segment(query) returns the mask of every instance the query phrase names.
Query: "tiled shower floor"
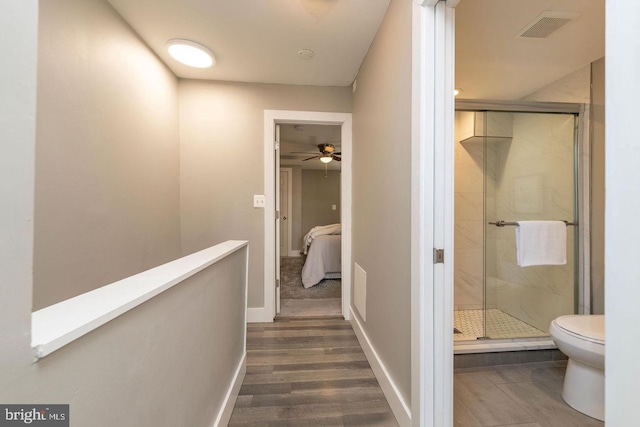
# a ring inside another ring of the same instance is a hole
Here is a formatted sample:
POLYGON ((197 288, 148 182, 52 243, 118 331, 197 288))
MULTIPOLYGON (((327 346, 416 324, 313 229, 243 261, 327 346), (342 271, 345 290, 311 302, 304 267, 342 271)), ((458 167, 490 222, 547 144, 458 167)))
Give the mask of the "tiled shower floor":
MULTIPOLYGON (((490 338, 523 338, 548 336, 547 332, 540 330, 505 313, 498 309, 486 309, 487 333, 490 338)), ((474 340, 484 335, 483 326, 484 328, 483 314, 486 310, 459 310, 454 312, 454 327, 461 333, 454 333, 454 341, 469 340, 474 340)))

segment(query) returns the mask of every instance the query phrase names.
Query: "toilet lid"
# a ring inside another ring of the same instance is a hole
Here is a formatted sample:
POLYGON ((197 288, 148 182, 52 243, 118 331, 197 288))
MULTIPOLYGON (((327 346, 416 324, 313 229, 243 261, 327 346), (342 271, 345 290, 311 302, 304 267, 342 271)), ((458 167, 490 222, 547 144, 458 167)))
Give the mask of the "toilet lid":
POLYGON ((557 326, 569 332, 580 336, 591 341, 604 343, 605 339, 605 324, 604 315, 567 315, 558 317, 555 321, 557 326))

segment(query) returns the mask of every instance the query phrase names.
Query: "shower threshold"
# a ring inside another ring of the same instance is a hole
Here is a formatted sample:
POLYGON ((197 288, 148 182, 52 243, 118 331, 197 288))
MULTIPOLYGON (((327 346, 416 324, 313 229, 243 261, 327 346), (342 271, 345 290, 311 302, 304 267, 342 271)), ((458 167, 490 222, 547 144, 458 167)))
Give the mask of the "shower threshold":
POLYGON ((454 311, 454 328, 461 332, 455 335, 455 341, 482 339, 486 336, 500 338, 526 338, 548 336, 548 333, 532 326, 498 309, 488 309, 484 310, 479 309, 475 310, 460 310, 454 311))
POLYGON ((454 354, 514 351, 521 351, 551 349, 556 348, 548 333, 532 326, 498 309, 488 309, 486 310, 462 310, 454 311, 454 327, 459 333, 454 333, 454 354), (485 334, 485 319, 488 336, 485 334))
POLYGON ((454 354, 483 353, 504 352, 542 350, 557 349, 551 337, 539 337, 535 338, 494 339, 467 341, 454 341, 454 354))

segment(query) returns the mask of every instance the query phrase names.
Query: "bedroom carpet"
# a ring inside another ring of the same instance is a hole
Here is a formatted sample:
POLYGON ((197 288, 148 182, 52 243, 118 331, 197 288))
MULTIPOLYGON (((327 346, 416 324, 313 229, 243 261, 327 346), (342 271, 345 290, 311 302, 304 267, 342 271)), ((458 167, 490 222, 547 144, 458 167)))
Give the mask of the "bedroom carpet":
POLYGON ((281 299, 318 299, 341 298, 341 280, 324 280, 318 284, 309 288, 304 288, 301 277, 301 273, 306 257, 303 256, 299 257, 281 257, 281 299))

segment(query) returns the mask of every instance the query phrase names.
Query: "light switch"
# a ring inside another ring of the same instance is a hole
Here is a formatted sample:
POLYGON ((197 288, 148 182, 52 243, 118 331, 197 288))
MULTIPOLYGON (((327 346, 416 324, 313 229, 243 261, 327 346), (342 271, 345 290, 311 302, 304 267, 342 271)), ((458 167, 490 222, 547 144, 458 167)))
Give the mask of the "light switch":
POLYGON ((254 195, 253 198, 253 207, 256 208, 264 208, 266 202, 265 195, 254 195))
POLYGON ((334 203, 332 206, 332 210, 334 210, 334 212, 337 208, 337 207, 334 203))

